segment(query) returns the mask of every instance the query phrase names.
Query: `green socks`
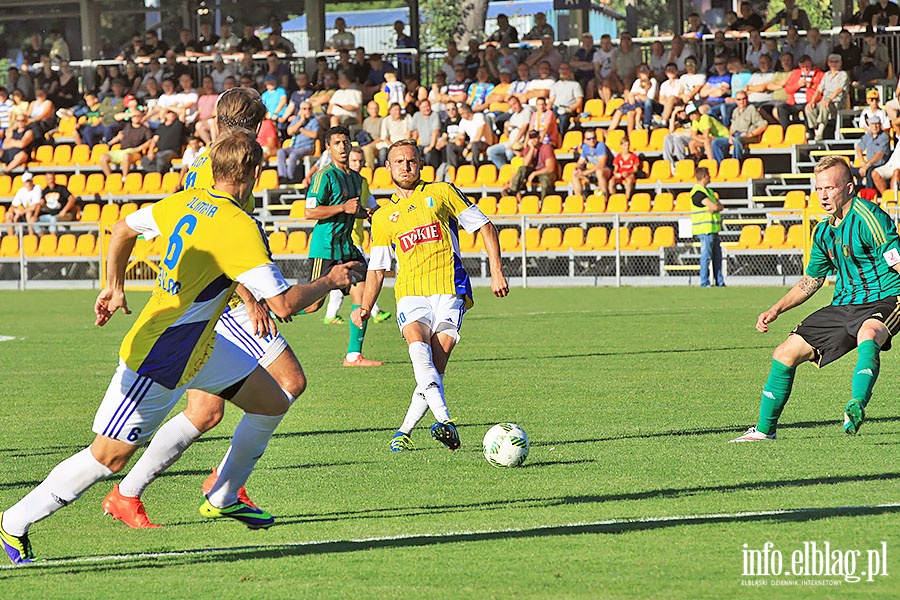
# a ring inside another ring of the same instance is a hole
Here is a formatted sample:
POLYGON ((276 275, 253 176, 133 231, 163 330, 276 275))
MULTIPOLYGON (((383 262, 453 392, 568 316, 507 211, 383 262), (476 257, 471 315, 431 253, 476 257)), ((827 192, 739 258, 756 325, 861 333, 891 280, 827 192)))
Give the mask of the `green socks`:
POLYGON ((859 401, 863 408, 865 408, 871 396, 874 385, 878 377, 880 369, 880 347, 872 340, 867 340, 858 345, 858 359, 852 379, 852 398, 859 401))
MULTIPOLYGON (((361 353, 367 324, 367 321, 363 322, 362 328, 357 327, 350 319, 349 321, 350 333, 348 347, 348 354, 355 353, 361 353)), ((361 305, 353 304, 351 308, 351 313, 361 305)))
POLYGON ((774 431, 778 420, 790 395, 796 369, 787 366, 773 358, 768 379, 763 390, 760 409, 760 417, 756 429, 760 432, 768 435, 774 431))

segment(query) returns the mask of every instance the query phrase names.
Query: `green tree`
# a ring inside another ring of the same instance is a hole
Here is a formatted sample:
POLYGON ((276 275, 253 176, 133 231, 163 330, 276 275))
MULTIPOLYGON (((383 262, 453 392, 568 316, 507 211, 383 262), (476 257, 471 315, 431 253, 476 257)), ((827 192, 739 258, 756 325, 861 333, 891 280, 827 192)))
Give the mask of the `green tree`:
MULTIPOLYGON (((811 26, 829 30, 832 26, 832 21, 833 17, 831 0, 798 0, 796 3, 797 7, 805 10, 809 18, 811 26)), ((771 18, 780 11, 784 9, 784 0, 770 0, 765 19, 771 18)))
MULTIPOLYGON (((664 0, 643 0, 635 3, 637 10, 637 32, 652 36, 654 31, 658 31, 659 35, 671 34, 674 30, 674 10, 670 1, 664 0)), ((626 14, 626 0, 612 0, 609 4, 613 9, 622 14, 626 14)), ((623 20, 619 24, 620 31, 625 31, 625 24, 623 20)))
POLYGON ((423 0, 420 4, 420 8, 423 27, 421 33, 422 39, 421 48, 426 48, 434 46, 443 47, 448 40, 455 39, 460 35, 461 31, 462 6, 460 0, 423 0))

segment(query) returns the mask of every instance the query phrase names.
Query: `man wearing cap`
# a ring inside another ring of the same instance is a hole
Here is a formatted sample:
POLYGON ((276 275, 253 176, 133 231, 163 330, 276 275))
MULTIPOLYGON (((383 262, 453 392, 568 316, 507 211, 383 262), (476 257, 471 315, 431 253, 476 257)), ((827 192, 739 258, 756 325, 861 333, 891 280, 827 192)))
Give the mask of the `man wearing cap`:
POLYGON ((529 131, 527 140, 525 153, 523 159, 523 164, 512 177, 509 187, 501 191, 505 195, 515 195, 521 200, 523 192, 529 184, 533 185, 536 179, 540 187, 541 200, 548 195, 555 193, 555 183, 558 176, 557 161, 551 144, 541 143, 541 134, 537 131, 529 131))
POLYGON ((819 141, 823 139, 827 124, 846 103, 846 92, 849 87, 849 74, 842 69, 842 60, 839 54, 832 53, 828 56, 827 61, 829 70, 825 73, 819 86, 808 103, 804 112, 807 122, 808 131, 814 132, 814 140, 819 141))
POLYGON ((866 92, 866 108, 863 109, 856 121, 857 128, 866 129, 870 117, 877 117, 881 119, 882 123, 882 128, 886 130, 890 127, 890 120, 886 111, 879 106, 880 96, 877 89, 871 89, 866 92))
MULTIPOLYGON (((32 174, 26 171, 21 178, 23 185, 16 193, 6 214, 5 222, 10 224, 21 221, 24 218, 27 222, 32 223, 37 222, 41 204, 42 189, 34 183, 32 174)), ((13 228, 11 227, 7 228, 7 235, 15 235, 13 228)), ((33 235, 35 233, 33 227, 29 224, 29 233, 33 235)))
POLYGON ((674 111, 669 124, 669 134, 665 136, 663 147, 663 158, 669 162, 672 167, 680 160, 687 158, 688 154, 688 146, 691 140, 691 135, 688 131, 687 126, 679 134, 675 129, 677 123, 682 122, 684 119, 688 119, 692 122, 699 120, 700 115, 696 103, 690 102, 683 109, 674 111))
POLYGON ((799 66, 792 71, 785 84, 784 90, 787 94, 787 102, 776 107, 775 112, 780 123, 785 130, 793 121, 800 122, 800 114, 804 109, 807 103, 814 97, 815 93, 821 82, 824 73, 814 67, 812 61, 808 55, 802 55, 799 61, 799 66))
POLYGON ((150 147, 153 134, 152 130, 143 123, 144 115, 141 111, 136 111, 121 131, 109 141, 110 148, 117 143, 121 143, 121 148, 117 150, 111 150, 101 155, 99 160, 101 168, 108 178, 111 173, 111 164, 120 164, 123 179, 127 176, 133 162, 137 162, 143 153, 150 147))
POLYGON ((868 123, 868 130, 856 144, 855 148, 857 161, 861 166, 857 168, 851 167, 858 187, 875 188, 872 176, 872 170, 884 164, 890 153, 890 137, 883 129, 881 119, 876 116, 870 116, 868 123))

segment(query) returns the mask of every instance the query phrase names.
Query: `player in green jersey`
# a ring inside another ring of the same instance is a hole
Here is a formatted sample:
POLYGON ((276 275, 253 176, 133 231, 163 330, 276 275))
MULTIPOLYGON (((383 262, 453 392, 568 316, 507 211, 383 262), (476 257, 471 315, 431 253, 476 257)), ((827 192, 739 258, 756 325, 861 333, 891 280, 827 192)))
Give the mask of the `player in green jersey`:
POLYGON ((809 264, 802 279, 772 307, 759 315, 756 328, 764 334, 779 315, 803 303, 822 287, 827 275, 836 274, 835 289, 832 304, 815 312, 802 321, 774 351, 771 370, 763 391, 758 424, 732 442, 775 440, 777 422, 790 394, 796 366, 809 360, 821 368, 857 348, 858 356, 852 379, 851 398, 845 408, 843 429, 848 434, 856 434, 865 419, 865 410, 879 373, 881 351, 890 349, 892 337, 900 327, 900 239, 891 218, 876 205, 855 195, 850 169, 842 157, 828 156, 819 161, 815 169, 815 187, 823 207, 831 218, 818 224, 814 230, 809 264))

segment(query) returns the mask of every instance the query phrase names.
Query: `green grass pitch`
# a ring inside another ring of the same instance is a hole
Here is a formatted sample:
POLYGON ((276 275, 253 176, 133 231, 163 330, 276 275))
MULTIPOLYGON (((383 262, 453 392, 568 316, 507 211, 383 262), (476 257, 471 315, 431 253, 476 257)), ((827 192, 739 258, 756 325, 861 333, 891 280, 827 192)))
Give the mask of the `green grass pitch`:
MULTIPOLYGON (((199 514, 200 484, 225 450, 240 412, 230 407, 223 423, 195 444, 143 497, 149 514, 164 529, 136 531, 103 516, 99 504, 113 482, 101 482, 71 506, 32 528, 32 540, 41 565, 0 569, 0 587, 9 598, 105 598, 119 596, 174 598, 731 598, 749 596, 900 597, 900 363, 896 351, 883 354, 881 376, 860 435, 846 437, 839 427, 855 359, 853 354, 821 371, 802 365, 775 444, 726 444, 755 421, 772 350, 804 315, 829 300, 830 289, 777 321, 767 336, 754 331, 756 316, 779 297, 784 289, 515 289, 502 301, 479 289, 446 378, 449 407, 460 426, 463 448, 454 454, 429 438, 430 413, 412 435, 420 450, 399 455, 388 451, 388 441, 405 414, 414 380, 405 347, 393 321, 369 327, 364 354, 386 362, 382 369, 342 369, 347 326, 325 326, 316 314, 282 327, 308 374, 310 386, 283 422, 248 485, 252 497, 278 518, 271 530, 251 532, 236 522, 206 522, 199 514), (856 576, 867 569, 867 551, 886 549, 886 573, 854 583, 841 576, 785 575, 805 541, 840 552, 843 569, 857 550, 856 576), (481 457, 481 438, 490 426, 503 420, 521 424, 531 437, 531 453, 522 469, 494 469, 481 457), (746 550, 762 550, 767 541, 783 558, 781 577, 745 575, 746 550)), ((90 443, 93 414, 116 366, 118 343, 134 318, 117 315, 106 329, 93 327, 93 292, 0 292, 0 335, 16 338, 0 344, 0 507, 7 508, 41 480, 55 464, 90 443)), ((131 293, 131 308, 138 311, 147 295, 131 293)), ((389 290, 383 304, 394 308, 389 290)))

